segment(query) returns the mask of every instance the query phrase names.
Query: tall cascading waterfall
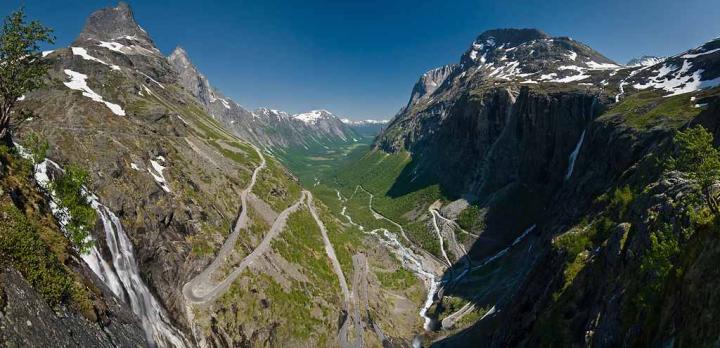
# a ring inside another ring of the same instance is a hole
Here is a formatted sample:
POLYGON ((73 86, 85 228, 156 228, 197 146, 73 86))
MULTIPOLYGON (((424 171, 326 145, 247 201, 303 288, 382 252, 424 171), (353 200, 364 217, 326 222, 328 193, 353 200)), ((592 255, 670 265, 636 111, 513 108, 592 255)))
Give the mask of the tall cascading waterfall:
MULTIPOLYGON (((588 126, 586 126, 581 135, 576 145, 573 150, 569 156, 568 162, 568 166, 564 180, 567 181, 571 178, 574 171, 574 167, 585 138, 588 126)), ((593 97, 591 106, 590 107, 590 120, 594 120, 595 117, 598 113, 599 103, 597 97, 593 97)))
POLYGON ((585 138, 586 131, 584 130, 582 133, 580 138, 574 149, 570 155, 569 157, 569 161, 568 168, 566 174, 564 178, 566 181, 570 179, 573 173, 576 160, 585 138))
MULTIPOLYGON (((112 257, 111 263, 104 259, 98 248, 95 244, 89 252, 81 256, 91 269, 106 285, 114 294, 128 303, 135 314, 140 318, 149 344, 153 347, 185 347, 190 346, 189 342, 182 332, 174 327, 160 304, 150 291, 141 278, 131 242, 126 234, 118 217, 107 207, 101 204, 97 196, 85 191, 86 198, 102 221, 107 245, 112 257)), ((47 159, 35 166, 34 176, 39 186, 47 192, 51 199, 49 204, 54 215, 63 229, 70 219, 68 211, 59 206, 50 187, 50 177, 48 173, 48 164, 62 172, 62 168, 54 162, 47 159)), ((23 158, 29 158, 28 153, 20 146, 15 144, 23 158)))
POLYGON ((88 200, 96 211, 101 219, 105 233, 105 240, 112 257, 114 272, 106 283, 114 284, 116 277, 121 285, 122 291, 116 292, 117 285, 108 285, 118 297, 123 298, 123 291, 134 313, 140 317, 149 342, 160 347, 185 347, 189 345, 187 340, 182 333, 173 326, 164 310, 145 284, 140 276, 138 265, 134 257, 133 247, 118 218, 111 210, 97 201, 95 196, 89 195, 88 200))

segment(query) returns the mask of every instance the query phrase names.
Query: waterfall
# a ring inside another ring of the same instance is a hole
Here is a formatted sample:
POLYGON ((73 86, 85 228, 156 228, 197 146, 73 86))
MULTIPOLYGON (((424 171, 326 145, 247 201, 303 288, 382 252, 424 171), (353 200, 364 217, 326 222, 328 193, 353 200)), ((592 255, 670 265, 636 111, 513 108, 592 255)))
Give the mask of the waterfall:
MULTIPOLYGON (((185 347, 190 345, 188 341, 180 331, 173 327, 167 315, 162 307, 152 294, 141 278, 131 243, 118 218, 110 209, 100 203, 98 197, 89 192, 84 190, 85 197, 102 221, 107 245, 112 257, 112 266, 104 258, 95 244, 87 254, 80 256, 95 274, 99 277, 114 294, 129 304, 132 310, 141 320, 150 347, 185 347)), ((47 159, 35 166, 34 176, 39 186, 46 191, 50 199, 49 204, 53 214, 63 229, 70 220, 69 211, 59 206, 49 186, 50 178, 47 165, 51 165, 61 172, 61 167, 53 161, 47 159)), ((21 155, 26 158, 30 157, 23 148, 16 144, 21 155)), ((92 236, 88 236, 89 240, 93 240, 92 236)))
POLYGON ((565 176, 565 180, 569 180, 572 175, 577 157, 582 146, 585 136, 586 132, 585 129, 582 133, 580 138, 576 146, 572 152, 569 157, 569 163, 566 175, 565 176))
MULTIPOLYGON (((149 344, 161 347, 185 347, 189 345, 187 340, 181 332, 173 327, 165 311, 147 287, 140 276, 132 245, 117 216, 108 208, 100 203, 95 196, 89 195, 88 200, 96 211, 101 219, 105 233, 105 240, 112 257, 114 272, 110 268, 109 273, 103 266, 103 274, 109 274, 108 280, 103 279, 118 297, 126 299, 133 311, 141 319, 149 344)), ((95 246, 91 255, 98 254, 95 246)), ((100 258, 101 264, 106 262, 100 258)), ((95 273, 102 277, 101 273, 95 273)))

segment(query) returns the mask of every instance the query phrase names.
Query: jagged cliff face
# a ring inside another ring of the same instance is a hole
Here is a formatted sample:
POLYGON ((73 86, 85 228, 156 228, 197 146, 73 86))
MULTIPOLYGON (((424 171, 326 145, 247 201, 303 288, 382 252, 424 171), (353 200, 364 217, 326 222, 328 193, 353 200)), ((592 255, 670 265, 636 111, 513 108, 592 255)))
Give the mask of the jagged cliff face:
MULTIPOLYGON (((533 30, 495 30, 481 34, 464 55, 459 65, 429 72, 426 76, 434 76, 437 71, 450 73, 440 75, 441 86, 418 99, 414 93, 407 108, 400 113, 376 140, 377 146, 388 151, 408 150, 416 155, 414 159, 420 173, 443 183, 450 195, 491 193, 515 181, 523 185, 533 182, 544 183, 548 179, 557 183, 568 163, 568 156, 588 122, 601 113, 603 104, 609 103, 614 89, 605 90, 602 83, 590 84, 595 81, 609 80, 617 74, 618 66, 588 47, 568 38, 551 38, 541 32, 533 30), (444 158, 458 164, 451 168, 439 167, 434 164, 444 158)), ((423 89, 425 76, 413 90, 423 89)))
MULTIPOLYGON (((179 83, 192 95, 199 99, 202 104, 209 108, 218 99, 208 81, 206 77, 202 75, 192 63, 189 58, 186 51, 182 47, 177 47, 168 58, 168 60, 178 74, 179 83)), ((222 103, 223 99, 218 102, 222 103)))
POLYGON ((179 83, 191 94, 199 99, 205 110, 228 129, 241 138, 246 139, 259 146, 277 150, 286 150, 291 147, 306 147, 331 144, 335 142, 351 142, 358 136, 354 131, 341 122, 339 118, 324 110, 313 111, 304 114, 290 115, 285 112, 263 108, 250 112, 222 94, 211 86, 208 80, 192 63, 186 51, 182 47, 177 47, 168 58, 179 77, 179 83))
MULTIPOLYGON (((22 140, 24 130, 32 129, 49 140, 51 147, 48 156, 61 165, 76 164, 88 170, 91 183, 90 190, 98 195, 101 203, 117 216, 127 234, 143 277, 123 286, 139 286, 136 282, 144 281, 157 302, 124 298, 129 308, 142 317, 144 307, 160 306, 167 313, 168 321, 185 333, 173 338, 149 333, 158 345, 169 346, 175 341, 187 344, 191 342, 181 289, 183 283, 209 261, 209 256, 196 251, 218 245, 227 226, 233 223, 240 201, 238 197, 258 159, 252 147, 231 135, 203 111, 197 99, 179 87, 177 73, 147 37, 125 37, 126 33, 140 31, 123 5, 117 8, 101 10, 88 20, 89 32, 83 32, 71 47, 59 49, 46 56, 51 68, 47 87, 28 95, 22 106, 39 115, 16 136, 22 140)), ((116 259, 105 236, 109 226, 99 223, 95 235, 106 261, 116 259)), ((126 288, 125 293, 137 291, 126 288)), ((129 270, 115 269, 118 273, 129 270)))
POLYGON ((606 109, 629 94, 653 91, 669 96, 705 89, 718 84, 717 57, 716 47, 720 40, 715 40, 688 52, 649 64, 623 67, 612 62, 587 46, 568 38, 552 38, 537 30, 492 30, 480 35, 456 65, 435 69, 425 74, 415 86, 409 105, 396 116, 376 140, 376 147, 391 152, 406 150, 415 154, 414 160, 420 168, 418 172, 444 182, 451 192, 457 195, 468 193, 476 195, 501 186, 520 176, 533 176, 532 181, 541 183, 563 175, 556 175, 569 165, 568 156, 588 124, 606 109), (432 164, 447 156, 459 165, 458 170, 437 167, 432 164), (428 81, 439 81, 439 87, 427 90, 428 81), (417 94, 417 90, 426 90, 425 94, 417 94), (474 161, 461 161, 471 157, 474 161))
POLYGON ((447 65, 431 70, 422 75, 418 82, 415 85, 412 91, 410 100, 408 104, 410 106, 420 99, 431 94, 440 87, 443 83, 453 72, 459 66, 455 65, 447 65))
MULTIPOLYGON (((474 303, 476 308, 492 308, 473 328, 437 343, 450 346, 483 342, 495 346, 663 344, 675 340, 689 344, 708 343, 709 322, 689 321, 686 315, 672 315, 669 306, 682 313, 680 302, 695 305, 708 287, 690 289, 702 272, 697 260, 715 257, 713 246, 697 247, 709 238, 701 233, 681 243, 692 250, 678 257, 693 269, 666 284, 678 292, 659 297, 668 307, 635 307, 644 282, 650 282, 654 276, 639 271, 644 255, 651 253, 650 236, 665 223, 675 224, 675 234, 688 222, 674 220, 678 213, 670 202, 683 194, 683 178, 662 177, 656 156, 667 150, 673 132, 694 119, 716 133, 717 97, 720 73, 720 39, 713 40, 699 47, 666 59, 647 59, 629 66, 618 65, 585 45, 568 38, 552 38, 537 30, 522 30, 494 30, 481 34, 447 75, 445 67, 428 72, 415 87, 408 106, 397 115, 375 141, 376 150, 392 153, 410 152, 411 160, 403 177, 418 188, 439 185, 446 200, 469 200, 480 212, 480 234, 468 251, 476 267, 501 267, 504 276, 491 282, 510 284, 505 291, 489 292, 490 283, 477 276, 449 282, 436 300, 439 319, 463 312, 447 313, 444 297, 460 296, 474 303), (637 194, 627 213, 619 214, 607 197, 626 185, 637 194), (584 252, 570 256, 563 243, 598 229, 599 220, 606 224, 601 236, 593 235, 584 252), (434 90, 426 88, 430 81, 443 81, 434 90), (488 259, 503 266, 485 265, 488 259), (525 260, 508 267, 517 258, 525 260)), ((439 210, 452 217, 460 215, 455 201, 439 210)), ((464 264, 458 261, 446 277, 455 277, 464 264)), ((398 199, 413 191, 391 192, 398 199)), ((706 309, 708 317, 716 313, 706 309)))

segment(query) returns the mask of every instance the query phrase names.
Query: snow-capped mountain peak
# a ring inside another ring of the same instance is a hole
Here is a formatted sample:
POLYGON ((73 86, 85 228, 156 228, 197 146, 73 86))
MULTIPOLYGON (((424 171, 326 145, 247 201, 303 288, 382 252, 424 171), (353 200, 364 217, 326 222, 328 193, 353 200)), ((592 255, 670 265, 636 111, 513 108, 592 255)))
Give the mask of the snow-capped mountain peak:
POLYGON ((642 67, 651 66, 659 63, 665 60, 665 58, 664 57, 660 57, 644 55, 640 57, 631 59, 626 65, 626 66, 631 67, 642 67))
POLYGON ((626 82, 636 90, 654 89, 659 90, 669 96, 687 93, 714 87, 720 85, 720 70, 717 63, 720 53, 720 39, 714 39, 698 47, 662 60, 655 64, 637 67, 631 76, 626 82))
POLYGON ((301 121, 307 124, 312 124, 316 123, 320 120, 324 119, 335 118, 333 114, 326 110, 321 109, 319 110, 313 110, 309 112, 297 114, 293 116, 293 118, 301 121))
POLYGON ((621 66, 589 47, 568 37, 551 37, 541 31, 534 29, 497 29, 484 32, 473 42, 460 61, 460 68, 454 73, 466 77, 480 72, 488 78, 504 81, 514 81, 533 84, 547 82, 566 83, 586 80, 591 77, 591 71, 620 69, 621 66))
POLYGON ((261 107, 263 108, 259 108, 252 112, 253 117, 266 118, 272 118, 278 120, 285 120, 291 118, 289 114, 283 111, 272 109, 261 107))

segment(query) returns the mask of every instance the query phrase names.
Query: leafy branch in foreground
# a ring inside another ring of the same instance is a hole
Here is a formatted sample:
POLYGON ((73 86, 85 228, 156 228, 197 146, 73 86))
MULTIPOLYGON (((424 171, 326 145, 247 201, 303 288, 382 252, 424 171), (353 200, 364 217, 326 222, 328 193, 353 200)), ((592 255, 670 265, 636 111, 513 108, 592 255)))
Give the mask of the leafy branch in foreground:
POLYGON ((86 253, 92 248, 93 243, 89 236, 91 228, 95 225, 97 218, 96 212, 88 203, 83 192, 83 188, 88 179, 88 173, 83 169, 74 165, 70 165, 65 168, 64 174, 55 179, 51 184, 51 188, 55 195, 59 205, 67 210, 70 217, 65 227, 68 237, 80 253, 86 253))
POLYGON ((49 144, 47 139, 43 138, 39 135, 33 131, 29 131, 27 135, 25 136, 24 143, 29 152, 30 157, 34 165, 36 165, 42 162, 46 157, 47 152, 49 149, 49 144))
MULTIPOLYGON (((52 180, 47 188, 60 208, 65 209, 68 215, 66 221, 63 221, 63 226, 67 236, 75 247, 80 253, 87 253, 93 245, 90 235, 90 230, 94 227, 97 217, 97 213, 88 202, 84 191, 89 175, 84 169, 74 165, 69 165, 65 170, 52 180)), ((34 131, 29 131, 24 140, 24 144, 27 150, 30 162, 36 167, 44 162, 49 148, 49 142, 34 131)))
POLYGON ((0 32, 0 139, 9 144, 11 114, 18 100, 26 93, 39 88, 43 86, 43 77, 47 75, 48 66, 42 59, 39 43, 43 42, 54 43, 53 31, 36 20, 26 24, 24 11, 21 9, 12 13, 4 19, 0 32))
POLYGON ((720 152, 713 144, 713 135, 700 125, 683 131, 679 131, 674 138, 674 142, 676 146, 676 154, 668 160, 668 169, 675 170, 685 173, 691 181, 691 183, 701 194, 701 198, 707 205, 714 216, 720 216, 720 205, 718 201, 716 185, 720 180, 720 152))

